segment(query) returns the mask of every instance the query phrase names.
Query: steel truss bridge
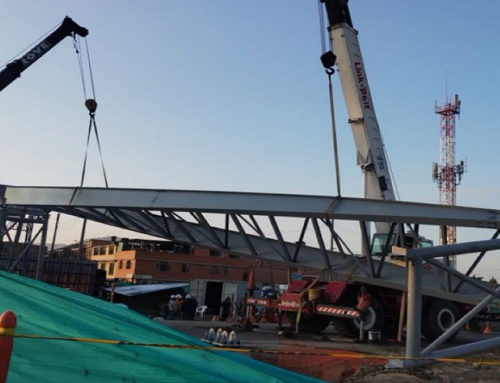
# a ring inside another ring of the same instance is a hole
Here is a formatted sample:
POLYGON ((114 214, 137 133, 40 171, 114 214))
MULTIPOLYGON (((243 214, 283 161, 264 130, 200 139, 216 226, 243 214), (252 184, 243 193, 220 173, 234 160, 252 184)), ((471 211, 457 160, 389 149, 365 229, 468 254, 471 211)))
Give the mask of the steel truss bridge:
MULTIPOLYGON (((48 222, 52 211, 165 239, 304 269, 322 270, 324 280, 341 280, 368 284, 407 291, 406 269, 389 262, 392 244, 389 240, 395 232, 400 239, 394 244, 405 247, 404 233, 410 231, 417 238, 420 225, 449 226, 495 229, 494 239, 499 235, 500 210, 416 203, 321 196, 198 191, 62 187, 20 187, 0 185, 0 246, 10 247, 10 258, 4 269, 12 269, 23 254, 14 250, 19 247, 22 225, 31 225, 33 233, 31 241, 39 240, 41 244, 37 276, 42 272, 48 222), (354 254, 336 229, 336 221, 357 221, 363 249, 363 255, 354 254), (391 229, 382 254, 375 256, 370 253, 369 222, 384 222, 390 224, 391 229), (283 217, 300 220, 302 228, 295 241, 284 241, 283 217), (305 231, 313 229, 317 246, 304 243, 305 231), (334 251, 328 251, 330 239, 335 244, 334 251)), ((430 270, 423 273, 423 294, 466 303, 477 303, 485 293, 469 283, 465 283, 449 273, 444 273, 430 263, 430 270)), ((466 275, 470 275, 487 251, 482 251, 466 275)))

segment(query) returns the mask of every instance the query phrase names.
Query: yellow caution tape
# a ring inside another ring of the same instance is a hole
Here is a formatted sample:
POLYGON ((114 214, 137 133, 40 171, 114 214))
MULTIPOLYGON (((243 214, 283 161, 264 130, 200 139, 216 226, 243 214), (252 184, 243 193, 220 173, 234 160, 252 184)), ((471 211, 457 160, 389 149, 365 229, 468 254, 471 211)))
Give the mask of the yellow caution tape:
POLYGON ((15 333, 15 328, 8 328, 0 327, 0 336, 13 336, 15 333))
POLYGON ((164 348, 190 350, 215 351, 224 351, 244 353, 270 354, 281 355, 321 356, 336 358, 351 359, 387 359, 410 360, 423 360, 441 362, 469 364, 494 365, 500 365, 500 360, 482 359, 450 358, 422 358, 417 357, 411 358, 400 355, 382 355, 355 353, 330 352, 312 352, 294 351, 268 350, 233 347, 219 347, 184 345, 176 345, 160 343, 155 343, 135 342, 115 340, 90 338, 68 337, 44 336, 25 334, 14 334, 14 329, 0 328, 0 337, 5 336, 11 336, 17 338, 80 342, 119 345, 123 345, 164 348))

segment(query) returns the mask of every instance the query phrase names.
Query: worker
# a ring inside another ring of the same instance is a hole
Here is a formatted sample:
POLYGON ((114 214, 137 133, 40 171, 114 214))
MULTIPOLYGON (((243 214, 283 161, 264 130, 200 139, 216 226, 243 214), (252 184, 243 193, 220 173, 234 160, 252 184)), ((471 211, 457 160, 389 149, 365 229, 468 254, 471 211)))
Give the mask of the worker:
POLYGON ((172 294, 168 303, 168 308, 169 312, 168 319, 173 320, 171 319, 175 319, 176 315, 176 296, 172 294))
POLYGON ((220 319, 221 321, 225 321, 228 317, 230 313, 231 305, 232 307, 231 299, 228 295, 221 303, 221 308, 220 319))
POLYGON ((168 308, 168 304, 165 304, 163 303, 159 305, 160 312, 159 314, 162 319, 167 319, 168 317, 168 313, 169 309, 168 308))
POLYGON ((183 302, 182 295, 180 294, 178 294, 174 297, 176 298, 175 303, 176 320, 177 319, 182 319, 182 308, 183 302))
POLYGON ((188 320, 194 320, 195 315, 198 304, 197 300, 192 296, 189 294, 187 294, 184 301, 183 300, 182 311, 183 319, 188 320))

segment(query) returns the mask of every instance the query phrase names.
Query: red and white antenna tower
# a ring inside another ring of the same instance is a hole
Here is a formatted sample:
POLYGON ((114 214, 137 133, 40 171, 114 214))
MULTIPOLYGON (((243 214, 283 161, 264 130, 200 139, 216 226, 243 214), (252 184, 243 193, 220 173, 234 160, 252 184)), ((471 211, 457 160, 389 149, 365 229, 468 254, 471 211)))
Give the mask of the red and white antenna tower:
MULTIPOLYGON (((447 102, 444 106, 435 106, 435 113, 440 115, 440 163, 433 163, 433 180, 437 182, 440 193, 440 203, 446 205, 456 205, 456 191, 457 187, 460 183, 465 170, 465 165, 463 159, 456 163, 455 162, 456 130, 456 115, 460 115, 460 110, 461 102, 456 94, 453 102, 447 102)), ((456 243, 456 227, 452 226, 447 226, 440 231, 440 244, 451 244, 456 243)), ((450 266, 456 268, 456 255, 450 258, 450 266)))

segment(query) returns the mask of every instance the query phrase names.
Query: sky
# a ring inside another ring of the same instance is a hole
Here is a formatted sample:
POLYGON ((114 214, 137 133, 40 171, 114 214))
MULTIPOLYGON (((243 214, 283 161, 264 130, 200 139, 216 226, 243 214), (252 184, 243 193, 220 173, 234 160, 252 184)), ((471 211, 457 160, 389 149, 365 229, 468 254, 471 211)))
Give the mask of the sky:
MULTIPOLYGON (((8 63, 15 55, 61 22, 66 14, 89 30, 88 42, 98 106, 96 116, 110 187, 236 191, 322 195, 336 195, 336 189, 326 75, 319 61, 321 50, 317 0, 232 1, 170 0, 130 1, 3 0, 0 16, 0 64, 8 63)), ((457 192, 458 205, 497 208, 500 202, 497 149, 500 137, 496 116, 500 78, 495 72, 500 56, 498 13, 500 1, 484 0, 475 5, 466 0, 350 0, 351 15, 359 38, 377 116, 401 199, 409 201, 439 203, 439 192, 431 176, 432 163, 439 161, 439 117, 434 113, 435 103, 442 104, 457 92, 462 100, 462 111, 457 124, 457 159, 467 160, 467 171, 457 192)), ((71 38, 65 40, 23 73, 22 77, 0 92, 0 124, 2 131, 0 184, 44 186, 79 186, 85 149, 88 119, 77 61, 71 38)), ((362 179, 338 78, 333 78, 342 188, 344 196, 362 197, 362 179)), ((85 186, 104 186, 95 139, 91 141, 85 186)), ((77 242, 81 223, 70 217, 62 221, 57 243, 77 242)), ((478 269, 477 275, 500 277, 500 264, 493 253, 478 269)), ((494 232, 459 229, 458 240, 488 239, 494 232)), ((114 235, 115 230, 91 224, 86 236, 114 235)), ((437 228, 429 228, 423 234, 437 242, 437 228)), ((474 257, 459 258, 459 268, 465 269, 474 257)), ((352 239, 354 249, 359 250, 358 240, 352 239)))

